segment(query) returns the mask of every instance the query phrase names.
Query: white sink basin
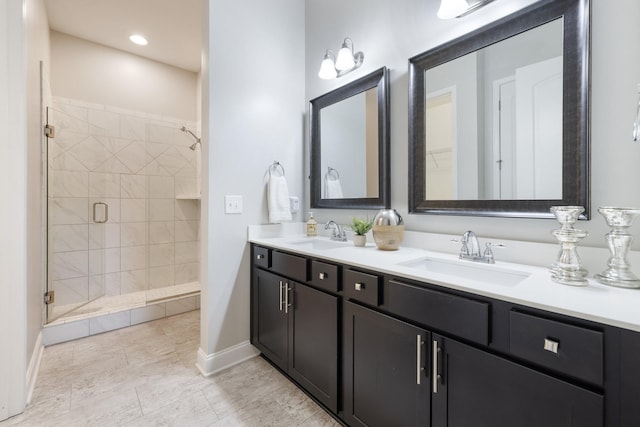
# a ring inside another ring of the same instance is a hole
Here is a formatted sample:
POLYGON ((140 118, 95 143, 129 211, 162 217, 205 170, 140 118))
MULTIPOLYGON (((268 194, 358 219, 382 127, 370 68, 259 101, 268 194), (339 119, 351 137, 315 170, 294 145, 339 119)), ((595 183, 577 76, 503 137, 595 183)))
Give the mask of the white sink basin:
POLYGON ((345 247, 350 245, 350 242, 334 241, 324 238, 310 238, 306 239, 287 242, 286 243, 290 245, 293 245, 299 248, 303 248, 319 250, 327 250, 340 248, 345 247))
POLYGON ((527 272, 508 269, 498 268, 494 265, 486 264, 475 264, 470 261, 451 261, 428 258, 422 258, 401 263, 399 265, 433 273, 441 274, 493 285, 514 286, 526 279, 531 274, 527 272))

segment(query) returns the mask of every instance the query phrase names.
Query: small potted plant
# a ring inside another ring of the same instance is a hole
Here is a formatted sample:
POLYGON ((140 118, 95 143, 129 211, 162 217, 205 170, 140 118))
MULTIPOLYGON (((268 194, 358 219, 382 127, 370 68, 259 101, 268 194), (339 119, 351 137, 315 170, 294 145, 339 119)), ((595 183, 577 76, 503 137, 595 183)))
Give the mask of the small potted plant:
POLYGON ((354 245, 361 247, 365 246, 366 242, 366 233, 371 229, 373 225, 373 221, 368 217, 365 219, 352 217, 351 229, 355 232, 354 241, 354 245))

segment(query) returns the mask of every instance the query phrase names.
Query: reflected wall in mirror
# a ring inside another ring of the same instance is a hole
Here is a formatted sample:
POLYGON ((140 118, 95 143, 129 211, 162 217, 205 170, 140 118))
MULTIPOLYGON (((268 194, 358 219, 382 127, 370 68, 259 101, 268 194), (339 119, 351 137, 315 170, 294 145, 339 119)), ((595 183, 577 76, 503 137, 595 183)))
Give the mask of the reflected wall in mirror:
POLYGON ((410 211, 428 213, 530 217, 553 217, 549 210, 552 205, 580 205, 586 208, 584 218, 588 217, 589 205, 588 170, 589 4, 587 0, 543 1, 482 29, 410 59, 410 179, 410 211))
POLYGON ((386 68, 381 69, 315 99, 310 102, 311 166, 311 208, 381 208, 389 206, 389 125, 388 72, 386 68))

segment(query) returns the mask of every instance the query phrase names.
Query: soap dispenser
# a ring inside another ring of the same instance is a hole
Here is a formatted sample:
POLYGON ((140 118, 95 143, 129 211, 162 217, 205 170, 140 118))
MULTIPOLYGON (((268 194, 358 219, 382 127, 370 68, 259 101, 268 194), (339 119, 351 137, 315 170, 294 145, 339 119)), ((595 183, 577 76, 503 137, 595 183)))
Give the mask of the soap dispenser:
POLYGON ((312 212, 309 212, 309 218, 306 224, 306 234, 308 237, 317 236, 317 222, 314 218, 312 212))

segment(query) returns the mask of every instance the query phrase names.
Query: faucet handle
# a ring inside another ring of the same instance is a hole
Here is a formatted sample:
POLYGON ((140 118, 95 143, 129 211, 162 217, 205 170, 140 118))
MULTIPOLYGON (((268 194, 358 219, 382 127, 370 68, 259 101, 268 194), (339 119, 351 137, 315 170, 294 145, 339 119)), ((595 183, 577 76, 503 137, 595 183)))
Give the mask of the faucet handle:
POLYGON ((494 255, 492 249, 492 247, 500 248, 504 248, 507 246, 505 245, 500 243, 496 243, 486 242, 485 245, 485 249, 483 253, 483 257, 487 259, 489 263, 494 263, 495 261, 494 255))
POLYGON ((467 239, 463 237, 462 239, 454 238, 456 239, 450 239, 450 242, 455 243, 461 244, 460 253, 462 255, 469 255, 469 252, 467 244, 467 239))

